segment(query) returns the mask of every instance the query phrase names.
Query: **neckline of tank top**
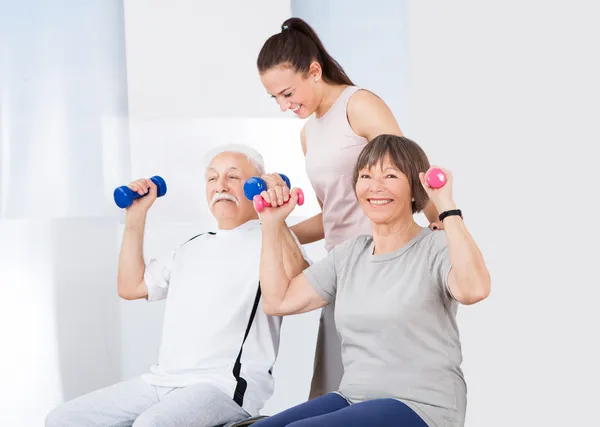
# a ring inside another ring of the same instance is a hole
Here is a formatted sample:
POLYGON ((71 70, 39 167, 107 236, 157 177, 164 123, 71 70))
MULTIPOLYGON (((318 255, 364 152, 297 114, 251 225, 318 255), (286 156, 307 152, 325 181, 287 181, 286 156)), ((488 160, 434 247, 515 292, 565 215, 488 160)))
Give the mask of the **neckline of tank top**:
POLYGON ((347 86, 338 96, 331 106, 330 107, 321 117, 317 117, 315 112, 314 118, 317 122, 322 121, 327 117, 328 117, 329 113, 336 108, 339 104, 341 99, 342 99, 346 92, 352 88, 356 88, 356 86, 347 86))

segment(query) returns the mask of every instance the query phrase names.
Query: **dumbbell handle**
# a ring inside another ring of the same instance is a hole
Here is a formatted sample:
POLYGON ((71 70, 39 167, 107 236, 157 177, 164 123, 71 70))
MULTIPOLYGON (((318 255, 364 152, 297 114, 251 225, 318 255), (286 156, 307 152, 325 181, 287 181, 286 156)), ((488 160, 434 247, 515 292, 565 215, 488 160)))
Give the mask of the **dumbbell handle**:
MULTIPOLYGON (((256 211, 260 213, 261 212, 267 207, 271 207, 272 205, 271 204, 266 202, 260 195, 256 195, 253 199, 254 206, 256 211)), ((304 195, 302 190, 298 188, 299 189, 296 189, 298 197, 298 205, 301 205, 300 206, 304 204, 304 195)))
MULTIPOLYGON (((144 196, 132 190, 127 186, 121 186, 116 188, 113 195, 114 200, 118 207, 123 208, 128 208, 133 202, 135 200, 145 196, 150 193, 148 191, 144 196)), ((161 176, 154 176, 150 178, 153 183, 157 186, 157 197, 161 197, 165 195, 167 191, 166 181, 161 176)))

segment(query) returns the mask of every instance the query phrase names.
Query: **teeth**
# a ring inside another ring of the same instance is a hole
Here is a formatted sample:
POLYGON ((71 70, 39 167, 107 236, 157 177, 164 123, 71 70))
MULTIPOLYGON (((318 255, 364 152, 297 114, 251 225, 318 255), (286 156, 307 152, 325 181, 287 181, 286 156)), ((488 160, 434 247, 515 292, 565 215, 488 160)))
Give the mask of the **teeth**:
POLYGON ((296 107, 291 110, 294 112, 295 112, 299 110, 301 106, 302 105, 297 105, 296 107))
POLYGON ((387 204, 391 202, 391 200, 387 199, 389 200, 370 200, 370 203, 373 204, 378 205, 382 205, 387 204))

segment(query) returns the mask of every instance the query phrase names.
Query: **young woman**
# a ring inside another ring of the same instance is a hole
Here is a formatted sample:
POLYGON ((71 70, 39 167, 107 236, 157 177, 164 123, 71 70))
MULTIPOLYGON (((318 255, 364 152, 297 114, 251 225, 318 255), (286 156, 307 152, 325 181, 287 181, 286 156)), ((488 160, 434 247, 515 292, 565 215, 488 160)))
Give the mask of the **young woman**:
MULTIPOLYGON (((371 232, 369 221, 355 199, 352 171, 360 152, 369 141, 381 134, 403 135, 392 113, 383 100, 371 92, 355 86, 343 69, 328 53, 314 30, 300 18, 290 18, 283 23, 281 32, 272 36, 266 41, 259 54, 257 64, 262 83, 283 111, 291 110, 300 118, 309 118, 301 132, 301 142, 306 161, 306 170, 323 212, 292 227, 300 243, 305 244, 325 239, 325 248, 329 252, 337 245, 352 237, 371 232)), ((322 310, 310 397, 315 397, 337 389, 343 373, 339 338, 335 330, 333 303, 322 310)), ((282 204, 289 199, 289 190, 278 175, 264 175, 269 188, 262 196, 275 207, 282 204)), ((429 202, 423 210, 433 228, 442 228, 435 206, 429 202)))

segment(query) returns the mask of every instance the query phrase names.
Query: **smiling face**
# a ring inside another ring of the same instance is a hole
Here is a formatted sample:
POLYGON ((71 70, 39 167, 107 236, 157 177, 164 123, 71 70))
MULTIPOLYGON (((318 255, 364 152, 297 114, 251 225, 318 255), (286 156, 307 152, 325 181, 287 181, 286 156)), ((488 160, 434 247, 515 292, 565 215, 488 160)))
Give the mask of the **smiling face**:
POLYGON ((261 81, 266 90, 276 101, 283 113, 289 110, 293 111, 299 118, 304 119, 313 114, 318 107, 322 99, 318 83, 320 79, 320 65, 314 62, 309 69, 308 73, 301 73, 294 70, 293 68, 284 66, 276 66, 260 74, 261 81))
POLYGON ((258 216, 251 202, 245 197, 243 187, 246 180, 253 176, 261 175, 254 165, 249 161, 247 156, 241 153, 224 152, 215 156, 207 168, 206 175, 206 200, 213 215, 217 220, 220 229, 233 229, 258 216))
POLYGON ((429 167, 429 162, 424 152, 418 144, 408 138, 393 135, 383 134, 374 138, 364 147, 359 156, 354 171, 355 192, 360 206, 373 223, 378 224, 409 220, 415 212, 419 212, 425 207, 429 200, 426 192, 420 182, 419 173, 427 171, 429 167))
POLYGON ((412 217, 411 187, 408 178, 392 161, 388 153, 379 163, 374 164, 370 167, 365 167, 359 170, 356 186, 356 193, 360 206, 374 224, 390 224, 412 217))

